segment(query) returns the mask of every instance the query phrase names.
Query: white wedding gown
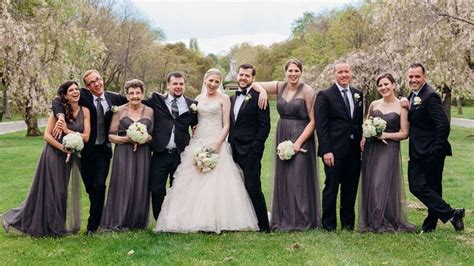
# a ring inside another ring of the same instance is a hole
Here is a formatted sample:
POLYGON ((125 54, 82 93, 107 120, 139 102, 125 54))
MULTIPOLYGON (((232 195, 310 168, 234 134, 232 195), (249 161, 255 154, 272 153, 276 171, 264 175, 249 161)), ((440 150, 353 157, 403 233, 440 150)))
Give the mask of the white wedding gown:
POLYGON ((207 173, 200 172, 194 164, 193 159, 196 150, 200 147, 208 147, 215 142, 222 129, 222 108, 218 101, 198 105, 198 124, 193 137, 189 145, 181 155, 181 162, 174 175, 173 185, 164 200, 154 232, 196 232, 200 231, 220 233, 222 231, 253 231, 258 230, 257 219, 253 206, 244 185, 242 172, 233 161, 230 145, 226 141, 222 144, 219 155, 219 159, 216 167, 207 173))

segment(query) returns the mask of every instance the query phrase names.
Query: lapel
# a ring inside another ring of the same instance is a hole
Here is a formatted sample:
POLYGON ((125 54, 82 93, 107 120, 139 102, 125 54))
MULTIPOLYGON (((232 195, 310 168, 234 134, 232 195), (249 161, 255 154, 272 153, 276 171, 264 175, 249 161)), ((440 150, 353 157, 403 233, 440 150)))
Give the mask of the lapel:
POLYGON ((108 104, 108 110, 105 110, 105 113, 107 113, 111 110, 112 106, 112 102, 111 104, 109 97, 109 92, 105 91, 104 92, 104 97, 108 104))
POLYGON ((167 96, 168 98, 168 94, 164 95, 162 95, 158 93, 155 92, 157 96, 158 101, 156 105, 157 107, 158 108, 162 110, 162 112, 166 114, 170 119, 174 119, 170 111, 167 106, 165 100, 167 96))
MULTIPOLYGON (((246 107, 248 102, 252 100, 253 99, 250 99, 247 101, 244 99, 248 96, 245 96, 241 106, 239 110, 237 118, 236 123, 241 120, 241 119, 243 115, 243 113, 246 107)), ((248 93, 245 95, 250 95, 253 89, 252 87, 248 89, 248 93)))
POLYGON ((352 120, 350 113, 350 109, 349 111, 348 108, 347 108, 343 98, 342 94, 339 89, 337 85, 336 86, 335 82, 332 88, 333 92, 338 100, 337 100, 343 108, 343 109, 346 114, 348 119, 351 120, 352 120))
MULTIPOLYGON (((417 97, 422 98, 423 94, 427 89, 428 85, 426 82, 420 90, 419 90, 418 94, 413 97, 417 97)), ((414 104, 413 106, 414 101, 410 104, 409 109, 409 114, 417 109, 417 107, 416 109, 414 104)), ((414 93, 412 90, 409 95, 409 100, 414 94, 414 93)))
POLYGON ((354 106, 353 114, 353 118, 355 118, 355 115, 358 114, 358 109, 363 108, 363 102, 362 97, 363 99, 362 93, 359 92, 359 91, 352 87, 350 87, 351 92, 352 96, 352 98, 354 106), (359 99, 357 101, 355 95, 359 95, 359 99))
POLYGON ((230 97, 231 103, 231 111, 230 109, 231 113, 230 111, 231 122, 234 123, 235 123, 234 107, 235 105, 235 95, 233 95, 230 97))

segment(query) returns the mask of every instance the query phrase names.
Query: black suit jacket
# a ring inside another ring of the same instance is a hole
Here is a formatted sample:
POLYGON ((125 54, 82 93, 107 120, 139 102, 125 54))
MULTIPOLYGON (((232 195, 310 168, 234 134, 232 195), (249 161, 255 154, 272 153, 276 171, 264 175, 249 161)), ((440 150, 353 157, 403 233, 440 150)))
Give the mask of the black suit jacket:
POLYGON ((316 130, 319 142, 318 155, 322 157, 324 154, 333 152, 335 159, 341 159, 345 157, 350 146, 351 138, 352 134, 355 141, 360 141, 362 136, 363 105, 362 94, 360 90, 350 87, 351 92, 353 96, 354 107, 354 111, 352 119, 345 104, 342 96, 336 84, 333 84, 330 88, 320 91, 317 96, 314 110, 315 114, 316 130))
MULTIPOLYGON (((90 117, 91 129, 89 141, 85 145, 81 153, 85 156, 90 153, 95 144, 97 136, 97 113, 92 93, 88 89, 82 88, 80 89, 81 97, 80 95, 79 105, 86 107, 90 110, 90 117)), ((108 134, 113 113, 111 110, 111 106, 119 106, 124 104, 129 101, 123 96, 113 92, 104 91, 106 101, 108 102, 109 108, 108 110, 104 110, 105 138, 105 143, 109 149, 110 153, 107 156, 111 157, 112 153, 110 142, 108 140, 108 134)), ((53 101, 52 105, 53 111, 55 115, 59 113, 64 113, 64 109, 57 96, 53 101)))
MULTIPOLYGON (((181 114, 178 118, 174 119, 165 103, 165 99, 168 95, 163 95, 155 92, 147 99, 143 102, 154 110, 154 127, 152 137, 152 150, 155 152, 160 152, 164 151, 170 139, 172 129, 175 125, 175 142, 179 153, 182 152, 189 143, 190 139, 189 131, 189 127, 197 124, 197 113, 192 111, 190 107, 188 112, 181 114)), ((190 98, 184 96, 187 103, 188 107, 192 104, 197 104, 197 102, 190 98)))
POLYGON ((262 111, 258 106, 258 101, 259 93, 250 88, 248 94, 252 97, 247 101, 244 100, 238 114, 237 119, 235 119, 233 110, 234 110, 235 101, 236 96, 231 96, 231 111, 230 109, 231 122, 228 141, 231 145, 233 152, 242 155, 246 155, 252 148, 257 154, 262 155, 263 153, 265 141, 270 131, 270 116, 269 107, 262 111))
MULTIPOLYGON (((452 155, 451 145, 448 141, 448 137, 450 132, 450 124, 447 116, 443 109, 440 97, 427 83, 419 90, 418 96, 421 100, 421 103, 417 105, 413 102, 408 113, 409 127, 409 153, 410 159, 421 159, 432 155, 439 156, 443 156, 452 155)), ((409 99, 411 99, 413 92, 409 94, 409 99)))

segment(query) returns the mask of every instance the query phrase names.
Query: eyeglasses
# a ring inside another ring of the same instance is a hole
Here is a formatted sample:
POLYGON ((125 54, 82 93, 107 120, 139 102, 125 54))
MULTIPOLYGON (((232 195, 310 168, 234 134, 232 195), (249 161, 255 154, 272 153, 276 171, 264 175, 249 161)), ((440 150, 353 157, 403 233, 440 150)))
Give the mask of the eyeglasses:
POLYGON ((100 81, 102 81, 102 78, 101 77, 97 77, 96 79, 90 82, 85 84, 86 86, 90 86, 99 82, 100 81))

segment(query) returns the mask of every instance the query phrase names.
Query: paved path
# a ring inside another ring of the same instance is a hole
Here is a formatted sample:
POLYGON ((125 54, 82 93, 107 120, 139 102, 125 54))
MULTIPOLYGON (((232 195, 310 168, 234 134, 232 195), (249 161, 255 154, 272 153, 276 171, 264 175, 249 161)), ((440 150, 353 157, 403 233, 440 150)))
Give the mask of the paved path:
MULTIPOLYGON (((4 122, 0 123, 0 135, 3 134, 19 131, 24 130, 26 130, 27 127, 25 122, 23 121, 13 121, 11 122, 4 122)), ((38 120, 39 126, 42 127, 46 125, 47 121, 47 119, 45 118, 38 120)))
MULTIPOLYGON (((22 121, 15 121, 11 122, 6 122, 0 123, 0 135, 3 134, 14 132, 22 130, 26 130, 26 124, 22 121)), ((451 123, 452 125, 469 128, 474 128, 474 120, 470 119, 454 118, 452 118, 451 123)), ((47 119, 39 119, 39 123, 40 127, 45 126, 47 121, 47 119)))

